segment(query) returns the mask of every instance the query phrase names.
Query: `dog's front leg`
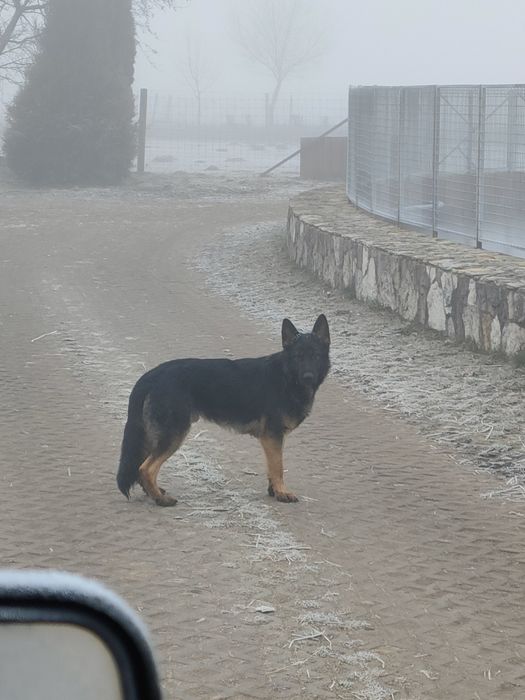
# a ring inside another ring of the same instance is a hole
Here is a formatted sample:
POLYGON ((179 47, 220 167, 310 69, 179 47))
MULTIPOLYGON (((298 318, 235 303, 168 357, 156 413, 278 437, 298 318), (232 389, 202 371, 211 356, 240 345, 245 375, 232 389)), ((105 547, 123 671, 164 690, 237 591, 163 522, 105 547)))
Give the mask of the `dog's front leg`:
POLYGON ((282 454, 283 444, 283 437, 267 436, 260 437, 260 441, 266 456, 269 485, 268 490, 269 495, 275 497, 278 501, 287 502, 297 502, 298 498, 291 492, 286 489, 283 477, 283 458, 282 454))

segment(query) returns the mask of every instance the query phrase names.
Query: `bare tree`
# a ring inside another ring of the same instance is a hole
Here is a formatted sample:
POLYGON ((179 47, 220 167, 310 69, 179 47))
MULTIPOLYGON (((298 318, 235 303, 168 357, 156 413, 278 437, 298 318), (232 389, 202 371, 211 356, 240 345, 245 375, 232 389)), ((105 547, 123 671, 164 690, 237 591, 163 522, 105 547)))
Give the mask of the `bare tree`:
MULTIPOLYGON (((45 14, 49 0, 0 0, 0 79, 16 83, 20 82, 23 71, 32 60, 37 40, 44 22, 45 14)), ((130 0, 132 7, 136 25, 139 31, 150 31, 150 22, 154 11, 161 9, 174 9, 186 5, 190 0, 130 0)))
POLYGON ((201 121, 202 94, 212 87, 218 77, 218 72, 209 55, 203 53, 201 43, 197 35, 193 33, 187 33, 186 38, 186 51, 182 62, 184 75, 187 82, 196 100, 197 106, 197 122, 200 127, 201 121))
POLYGON ((43 22, 43 16, 47 3, 34 0, 0 0, 0 78, 13 82, 18 78, 33 54, 35 42, 43 22))
POLYGON ((132 0, 132 8, 135 21, 138 30, 151 31, 151 19, 155 11, 165 9, 177 10, 188 5, 191 0, 132 0))
POLYGON ((238 6, 233 19, 234 37, 244 52, 251 60, 267 69, 273 77, 273 88, 267 107, 267 124, 273 124, 275 107, 284 82, 292 74, 298 71, 317 59, 326 51, 327 46, 319 18, 314 17, 312 4, 307 0, 252 0, 238 6))

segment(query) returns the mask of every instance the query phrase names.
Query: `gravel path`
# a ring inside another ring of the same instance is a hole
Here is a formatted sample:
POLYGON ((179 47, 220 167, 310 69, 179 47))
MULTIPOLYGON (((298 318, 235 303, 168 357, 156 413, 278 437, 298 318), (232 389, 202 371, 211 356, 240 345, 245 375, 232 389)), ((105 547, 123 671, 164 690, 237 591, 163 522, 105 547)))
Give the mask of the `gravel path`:
POLYGON ((342 383, 352 386, 377 401, 385 410, 402 414, 437 444, 445 446, 452 459, 465 466, 498 471, 503 481, 483 496, 502 495, 520 500, 525 499, 525 448, 523 427, 525 423, 525 372, 500 358, 473 352, 433 332, 411 326, 390 312, 364 305, 324 286, 305 271, 298 270, 287 258, 284 242, 285 231, 282 220, 225 230, 222 235, 195 264, 205 272, 212 290, 233 299, 247 315, 270 320, 276 332, 283 316, 287 315, 307 327, 314 312, 323 310, 330 320, 334 344, 332 352, 334 373, 342 383))
POLYGON ((306 185, 292 179, 225 178, 181 175, 131 180, 126 187, 111 190, 29 191, 5 182, 0 233, 0 321, 2 333, 0 428, 0 558, 7 567, 59 567, 98 578, 122 594, 141 613, 152 632, 167 698, 356 698, 363 700, 522 698, 525 690, 522 660, 525 653, 522 547, 525 521, 520 506, 497 498, 481 502, 479 493, 498 491, 503 482, 487 470, 463 469, 453 461, 475 457, 477 442, 439 445, 455 429, 453 402, 464 401, 478 422, 466 426, 482 447, 515 437, 501 431, 495 393, 487 394, 485 421, 479 419, 480 394, 469 394, 491 377, 522 377, 508 366, 475 356, 428 334, 402 333, 402 323, 330 292, 288 263, 281 248, 288 196, 306 185), (308 328, 320 310, 328 313, 333 333, 333 373, 320 390, 312 415, 287 441, 285 460, 289 485, 301 496, 298 505, 280 504, 266 496, 263 458, 258 442, 200 422, 160 476, 161 482, 180 499, 175 509, 158 509, 138 491, 128 503, 116 489, 115 472, 128 392, 143 370, 173 356, 254 356, 277 350, 282 314, 308 328), (431 378, 444 388, 433 391, 431 378))

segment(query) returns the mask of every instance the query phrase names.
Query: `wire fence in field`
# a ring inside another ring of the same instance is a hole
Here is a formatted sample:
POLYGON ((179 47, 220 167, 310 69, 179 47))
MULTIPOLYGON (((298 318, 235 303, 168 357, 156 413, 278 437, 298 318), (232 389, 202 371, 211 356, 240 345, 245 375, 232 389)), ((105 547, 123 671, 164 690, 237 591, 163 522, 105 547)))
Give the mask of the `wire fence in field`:
POLYGON ((525 85, 497 85, 488 86, 358 87, 349 90, 348 163, 347 190, 350 200, 363 209, 400 223, 414 225, 437 236, 475 246, 525 257, 525 85))
MULTIPOLYGON (((301 137, 317 135, 345 117, 347 107, 345 98, 295 98, 291 96, 279 100, 272 111, 268 98, 233 97, 207 94, 198 99, 194 97, 153 94, 149 93, 146 126, 145 169, 152 172, 194 171, 263 171, 298 148, 301 137)), ((295 158, 284 165, 281 172, 299 173, 299 159, 295 158)))
MULTIPOLYGON (((147 102, 145 144, 145 169, 150 172, 167 173, 178 171, 217 171, 221 172, 242 171, 262 172, 299 148, 301 138, 318 135, 346 117, 347 106, 345 97, 300 97, 288 96, 278 100, 272 111, 267 96, 256 97, 203 94, 199 100, 195 96, 162 94, 149 92, 147 102)), ((0 141, 5 128, 7 107, 13 96, 14 92, 0 91, 0 141)), ((299 174, 299 157, 284 164, 279 172, 299 174)), ((346 135, 345 129, 341 128, 332 135, 346 135)), ((139 115, 139 100, 137 95, 135 114, 139 115)))

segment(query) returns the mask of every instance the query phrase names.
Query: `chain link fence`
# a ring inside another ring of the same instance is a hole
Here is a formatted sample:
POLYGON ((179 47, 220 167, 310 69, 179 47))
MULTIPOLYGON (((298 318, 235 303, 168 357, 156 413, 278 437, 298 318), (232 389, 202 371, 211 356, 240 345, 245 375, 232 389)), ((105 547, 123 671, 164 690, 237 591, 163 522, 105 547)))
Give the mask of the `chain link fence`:
MULTIPOLYGON (((346 98, 284 96, 271 108, 267 95, 256 97, 207 93, 200 96, 172 95, 161 94, 149 91, 147 99, 147 111, 145 131, 145 166, 148 171, 169 173, 176 170, 199 171, 213 170, 222 172, 241 171, 264 171, 298 148, 301 137, 316 136, 346 117, 346 98)), ((299 171, 299 158, 286 162, 279 172, 297 175, 299 171)))
POLYGON ((360 208, 399 223, 417 227, 436 236, 478 247, 525 257, 525 85, 485 86, 357 87, 349 90, 348 163, 347 190, 349 199, 360 208))
MULTIPOLYGON (((164 94, 148 90, 144 124, 142 153, 145 169, 149 172, 169 174, 176 171, 234 173, 263 172, 299 148, 302 137, 315 137, 347 117, 346 96, 304 96, 286 95, 279 99, 272 109, 268 95, 253 96, 212 93, 205 93, 199 96, 184 94, 164 94)), ((0 155, 8 105, 14 96, 15 90, 0 84, 0 155)), ((297 156, 280 167, 279 172, 295 176, 300 173, 300 161, 297 156)), ((137 122, 139 118, 140 93, 135 94, 137 122)), ((341 126, 333 135, 346 136, 346 128, 341 126)))

